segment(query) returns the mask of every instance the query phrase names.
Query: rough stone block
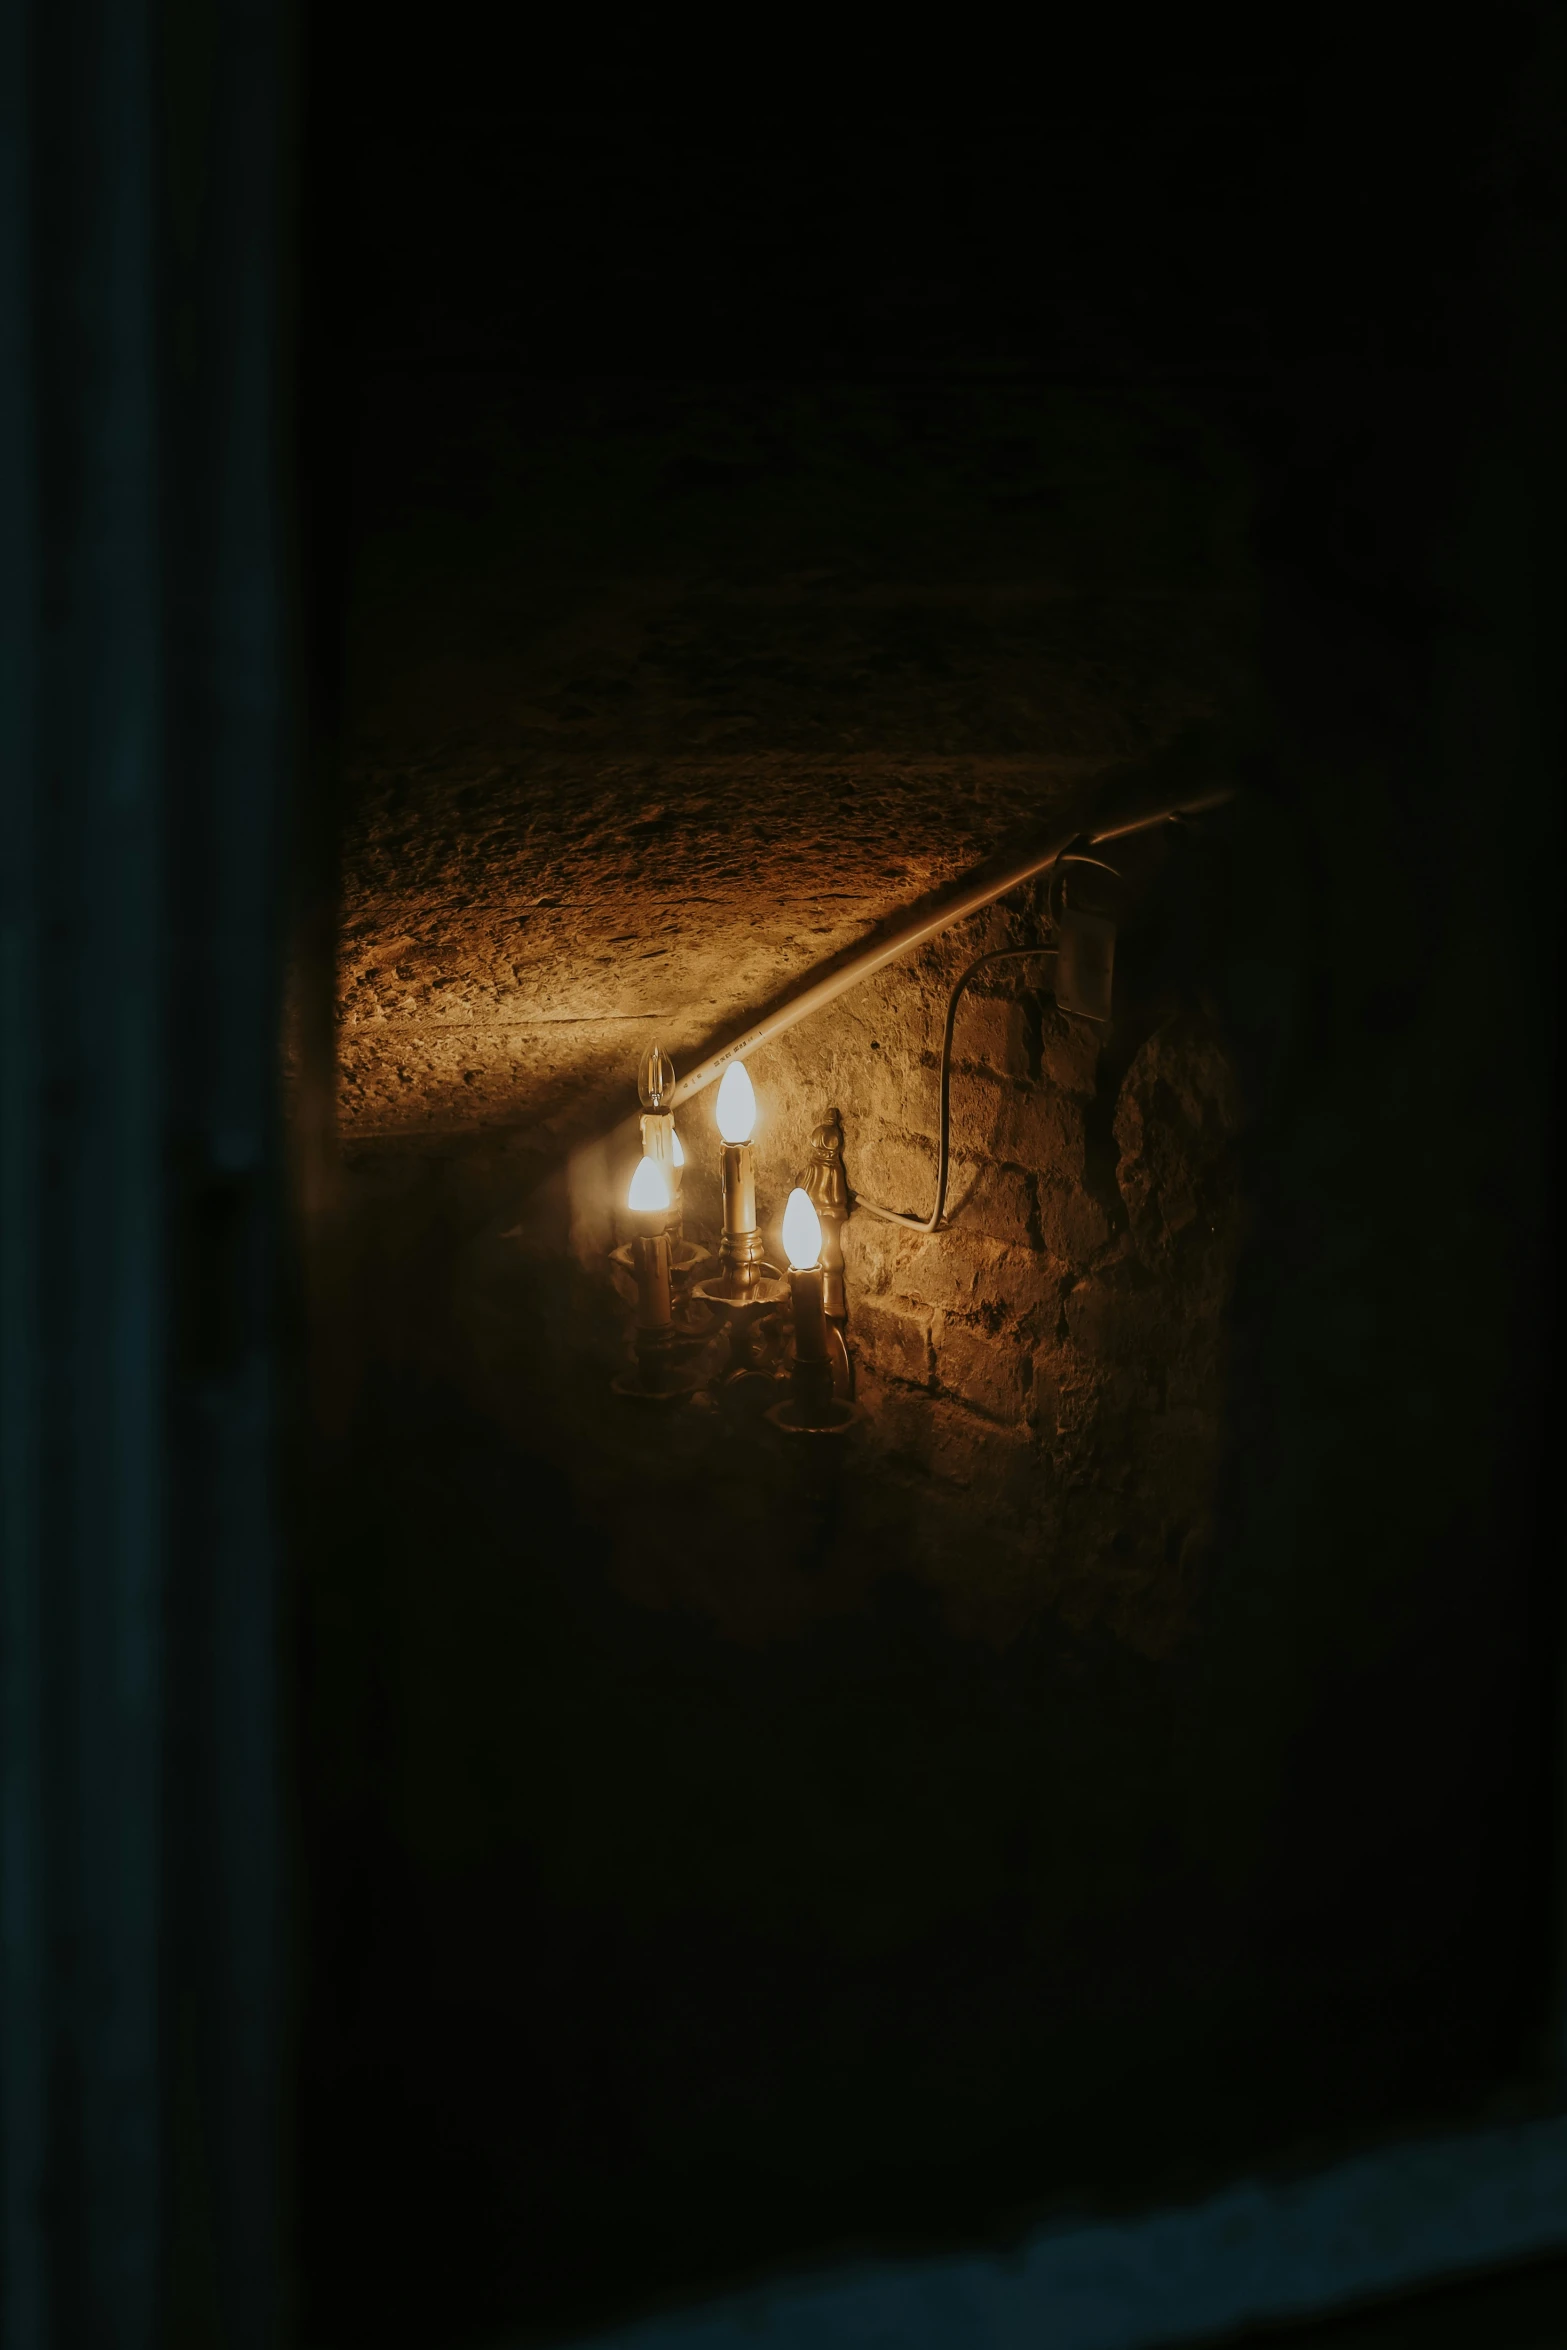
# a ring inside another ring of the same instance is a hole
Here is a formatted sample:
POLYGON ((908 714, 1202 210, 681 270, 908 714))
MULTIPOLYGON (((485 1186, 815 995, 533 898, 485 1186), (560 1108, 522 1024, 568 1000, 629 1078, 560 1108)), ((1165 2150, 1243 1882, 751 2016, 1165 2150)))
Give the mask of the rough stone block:
POLYGON ((929 1448, 930 1397, 905 1385, 883 1379, 872 1366, 862 1361, 859 1368, 858 1397, 865 1411, 875 1449, 908 1467, 924 1471, 929 1448))
POLYGON ((1090 1099, 1096 1091, 1098 1062, 1101 1045, 1100 1034, 1089 1022, 1064 1014, 1052 1004, 1045 1004, 1041 1016, 1041 1067, 1046 1079, 1069 1094, 1090 1099))
POLYGON ((910 1273, 924 1244, 918 1235, 861 1212, 851 1215, 844 1229, 845 1276, 851 1300, 865 1299, 896 1289, 922 1298, 931 1294, 920 1279, 910 1273))
POLYGON ((999 1309, 1005 1319, 1016 1320, 1046 1312, 1053 1320, 1061 1289, 1061 1276, 1031 1247, 994 1241, 981 1232, 960 1228, 916 1240, 903 1259, 897 1287, 935 1306, 956 1306, 985 1315, 999 1309))
POLYGON ((1173 1380, 1178 1394, 1191 1391, 1180 1375, 1192 1338, 1184 1297, 1173 1284, 1153 1282, 1133 1285, 1092 1275, 1074 1286, 1065 1300, 1065 1316, 1071 1342, 1085 1368, 1122 1402, 1140 1409, 1162 1409, 1173 1380))
POLYGON ((857 1135, 867 1140, 881 1133, 935 1138, 939 1127, 939 1066, 904 1053, 893 1054, 884 1049, 870 1056, 870 1063, 856 1087, 852 1114, 857 1135))
POLYGON ((935 1400, 925 1409, 928 1426, 925 1460, 931 1473, 944 1482, 967 1489, 1003 1519, 1020 1517, 1027 1508, 1037 1473, 1036 1457, 1026 1434, 992 1425, 956 1404, 935 1400))
POLYGON ((1062 1179, 1080 1177, 1085 1166, 1086 1144, 1083 1110, 1079 1103, 1052 1086, 1015 1088, 999 1106, 993 1132, 994 1154, 1003 1161, 1062 1179))
POLYGON ((1028 1026, 1025 1006, 1015 998, 970 996, 960 1004, 954 1038, 954 1060, 960 1064, 982 1064, 1003 1077, 1023 1079, 1030 1075, 1028 1026))
POLYGON ((1061 1423, 1063 1382, 1070 1379, 1072 1365, 1053 1336, 1034 1349, 1031 1371, 1030 1419, 1042 1441, 1050 1442, 1060 1430, 1061 1423))
POLYGON ((976 1160, 1004 1158, 1011 1155, 998 1147, 998 1136, 1010 1110, 1016 1088, 1014 1081, 1000 1079, 987 1069, 954 1069, 951 1086, 950 1132, 953 1151, 976 1160))
POLYGON ((1041 1442, 1052 1449, 1064 1446, 1069 1453, 1097 1424, 1104 1400, 1104 1385, 1095 1365, 1074 1347, 1051 1338, 1034 1350, 1030 1418, 1041 1442))
POLYGON ((969 1228, 986 1234, 993 1239, 1024 1247, 1036 1246, 1033 1189, 1028 1177, 1014 1168, 990 1165, 977 1168, 955 1167, 949 1187, 949 1214, 969 1228))
POLYGON ((1173 1237, 1195 1223, 1224 1191, 1226 1154, 1242 1119, 1239 1083, 1218 1042, 1187 1022, 1177 1022, 1149 1037, 1126 1074, 1116 1108, 1114 1130, 1120 1154, 1117 1177, 1140 1253, 1151 1263, 1164 1253, 1173 1237))
POLYGON ((854 1342, 878 1376, 927 1387, 934 1375, 930 1317, 915 1305, 883 1300, 862 1305, 853 1314, 851 1327, 854 1342))
POLYGON ((1087 1264, 1110 1240, 1111 1224, 1101 1204, 1080 1184, 1046 1179, 1038 1185, 1039 1230, 1049 1253, 1074 1269, 1087 1264))
POLYGON ((857 1192, 891 1210, 923 1216, 934 1206, 936 1183, 936 1151, 933 1143, 885 1131, 856 1149, 851 1159, 846 1152, 850 1181, 857 1192))
POLYGON ((1066 1323, 1073 1343, 1085 1356, 1103 1358, 1125 1353, 1141 1339, 1135 1301, 1103 1279, 1090 1277, 1076 1283, 1065 1300, 1066 1323))
POLYGON ((996 1338, 946 1318, 935 1341, 937 1368, 941 1386, 963 1402, 997 1420, 1012 1423, 1021 1419, 1027 1399, 1030 1365, 1029 1355, 1018 1339, 996 1338))

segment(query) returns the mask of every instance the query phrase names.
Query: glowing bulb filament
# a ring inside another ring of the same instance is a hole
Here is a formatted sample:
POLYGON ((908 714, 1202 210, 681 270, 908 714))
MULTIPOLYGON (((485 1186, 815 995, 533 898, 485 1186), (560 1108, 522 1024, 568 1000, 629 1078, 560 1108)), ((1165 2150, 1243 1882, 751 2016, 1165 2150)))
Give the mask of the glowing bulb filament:
POLYGON ((644 1109, 661 1112, 675 1081, 673 1066, 657 1044, 653 1044, 644 1054, 639 1071, 638 1082, 640 1098, 644 1109))
POLYGON ((755 1092, 743 1062, 736 1060, 729 1065, 720 1084, 716 1106, 716 1119, 722 1139, 729 1145, 744 1145, 752 1139, 756 1120, 755 1092))
POLYGON ((797 1187, 790 1192, 783 1219, 783 1242, 792 1270, 801 1271, 818 1265, 821 1249, 821 1225, 813 1202, 802 1188, 797 1187))
POLYGON ((649 1156, 642 1156, 631 1180, 628 1196, 628 1208, 637 1213, 667 1212, 671 1204, 670 1189, 666 1172, 662 1164, 649 1156))

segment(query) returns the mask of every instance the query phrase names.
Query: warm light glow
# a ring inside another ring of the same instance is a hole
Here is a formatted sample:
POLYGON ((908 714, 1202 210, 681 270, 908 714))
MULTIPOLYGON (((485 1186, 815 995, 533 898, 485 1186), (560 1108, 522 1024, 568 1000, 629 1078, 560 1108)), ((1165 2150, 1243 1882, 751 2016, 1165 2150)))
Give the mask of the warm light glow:
POLYGON ((648 1156, 642 1156, 631 1180, 628 1198, 628 1208, 639 1213, 667 1212, 671 1204, 670 1189, 665 1169, 660 1162, 648 1156))
POLYGON ((723 1140, 733 1146, 751 1141, 756 1119, 756 1105, 753 1087, 743 1062, 736 1060, 729 1065, 720 1084, 716 1107, 717 1124, 723 1140))
POLYGON ((792 1269, 798 1272, 818 1265, 821 1249, 821 1225, 812 1201, 802 1188, 797 1187, 790 1192, 783 1219, 783 1244, 792 1269))
POLYGON ((677 1168, 682 1168, 685 1162, 685 1154, 677 1131, 671 1126, 672 1164, 677 1168))

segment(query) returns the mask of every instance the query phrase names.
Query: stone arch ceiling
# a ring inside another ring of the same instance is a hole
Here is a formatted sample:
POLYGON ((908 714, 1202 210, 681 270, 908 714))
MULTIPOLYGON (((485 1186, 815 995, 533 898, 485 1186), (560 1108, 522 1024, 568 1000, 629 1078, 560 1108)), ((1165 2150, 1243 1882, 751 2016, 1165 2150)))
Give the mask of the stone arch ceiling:
POLYGON ((625 1106, 638 1055, 655 1034, 678 1063, 903 905, 1064 808, 1094 776, 1235 711, 1249 623, 1245 486, 1180 399, 1007 384, 763 387, 531 386, 455 378, 381 381, 367 396, 361 430, 346 729, 347 802, 339 1011, 340 1115, 347 1139, 515 1130, 562 1147, 625 1106))

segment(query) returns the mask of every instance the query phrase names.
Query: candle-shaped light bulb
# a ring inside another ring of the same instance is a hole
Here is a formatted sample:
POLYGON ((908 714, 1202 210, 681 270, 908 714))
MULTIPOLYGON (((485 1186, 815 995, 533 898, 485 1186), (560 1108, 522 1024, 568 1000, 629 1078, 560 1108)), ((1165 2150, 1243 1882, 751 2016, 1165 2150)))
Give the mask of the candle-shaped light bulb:
POLYGON ((651 1216, 661 1212, 667 1214, 671 1204, 670 1188, 664 1168, 657 1159, 644 1155, 639 1161, 631 1180, 627 1203, 630 1210, 641 1215, 651 1216))
POLYGON ((644 1154, 633 1173, 626 1202, 636 1222, 632 1253, 637 1287, 639 1346, 639 1358, 651 1344, 656 1349, 667 1344, 672 1318, 672 1301, 668 1228, 671 1199, 668 1169, 659 1159, 644 1154))
POLYGON ((790 1262, 789 1283, 793 1316, 795 1360, 790 1380, 794 1406, 801 1425, 820 1426, 830 1416, 832 1397, 831 1370, 824 1305, 824 1271, 820 1261, 821 1226, 814 1204, 803 1188, 796 1187, 789 1196, 783 1219, 783 1243, 790 1262))
POLYGON ((796 1187, 790 1194, 783 1217, 783 1243, 791 1268, 800 1271, 815 1267, 819 1263, 821 1250, 821 1224, 812 1201, 802 1188, 796 1187))
POLYGON ((675 1084, 675 1072, 672 1064, 657 1043, 649 1046, 641 1061, 638 1078, 639 1095, 643 1108, 650 1111, 663 1111, 675 1084))
POLYGON ((716 1106, 716 1118, 720 1134, 724 1142, 733 1146, 750 1143, 756 1120, 756 1104, 754 1090, 744 1063, 737 1060, 729 1065, 720 1084, 716 1106))
POLYGON ((719 1155, 722 1192, 722 1230, 719 1253, 727 1295, 750 1294, 760 1278, 763 1250, 756 1210, 754 1149, 751 1140, 756 1118, 756 1102, 749 1075, 741 1061, 730 1062, 717 1093, 716 1118, 722 1141, 719 1155))

